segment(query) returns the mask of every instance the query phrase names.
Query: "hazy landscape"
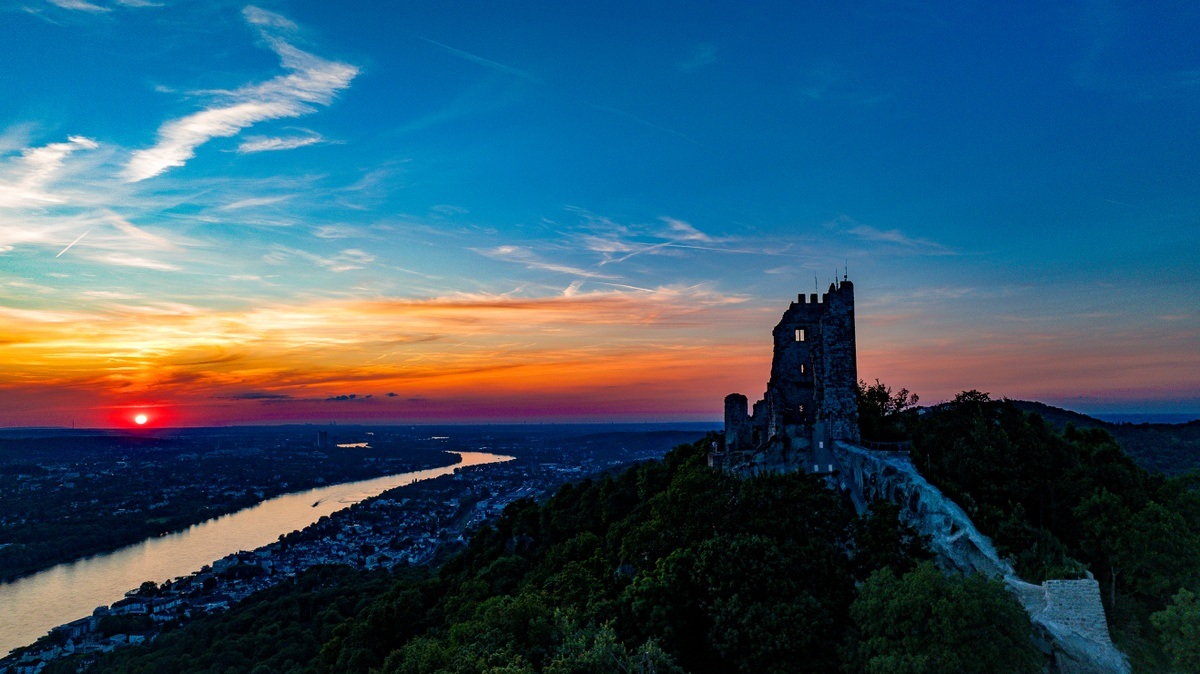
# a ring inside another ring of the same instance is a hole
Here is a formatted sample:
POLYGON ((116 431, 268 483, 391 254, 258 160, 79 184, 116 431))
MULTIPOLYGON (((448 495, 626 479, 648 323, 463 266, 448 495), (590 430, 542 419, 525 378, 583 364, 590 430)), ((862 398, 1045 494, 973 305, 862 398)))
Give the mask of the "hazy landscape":
POLYGON ((0 602, 0 673, 394 674, 1079 673, 1200 672, 1200 51, 1200 5, 1088 0, 1043 5, 857 0, 852 2, 332 3, 313 0, 0 0, 0 602))

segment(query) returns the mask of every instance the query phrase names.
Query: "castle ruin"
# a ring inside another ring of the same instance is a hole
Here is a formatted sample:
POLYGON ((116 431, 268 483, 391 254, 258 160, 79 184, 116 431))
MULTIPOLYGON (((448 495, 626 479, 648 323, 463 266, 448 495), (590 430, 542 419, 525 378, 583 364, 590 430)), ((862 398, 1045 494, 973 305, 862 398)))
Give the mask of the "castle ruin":
POLYGON ((723 451, 719 448, 710 455, 710 464, 716 467, 755 472, 762 470, 802 471, 826 474, 834 472, 836 464, 831 453, 834 440, 857 443, 859 439, 856 389, 857 381, 853 284, 844 277, 823 294, 800 295, 787 309, 773 331, 774 350, 771 373, 764 396, 749 411, 747 397, 736 392, 725 397, 725 439, 723 451))
POLYGON ((736 392, 725 397, 725 445, 715 441, 708 465, 746 475, 764 472, 805 472, 823 475, 828 485, 846 497, 861 515, 873 499, 882 498, 901 506, 900 519, 928 537, 939 566, 948 571, 975 573, 1002 580, 1028 613, 1034 628, 1035 644, 1051 658, 1050 672, 1057 674, 1129 674, 1129 660, 1112 643, 1095 579, 1049 580, 1037 585, 1020 580, 1009 561, 1000 557, 989 539, 978 531, 965 512, 921 476, 905 451, 879 451, 862 448, 858 425, 853 283, 844 277, 819 298, 815 293, 792 302, 773 331, 774 348, 771 374, 765 394, 749 411, 747 397, 736 392))

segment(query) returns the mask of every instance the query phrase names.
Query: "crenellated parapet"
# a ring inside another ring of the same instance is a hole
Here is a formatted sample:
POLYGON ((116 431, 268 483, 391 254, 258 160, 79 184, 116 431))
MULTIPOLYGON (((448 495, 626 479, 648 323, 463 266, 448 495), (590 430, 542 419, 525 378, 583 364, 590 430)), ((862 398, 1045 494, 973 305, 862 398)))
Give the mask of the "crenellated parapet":
POLYGON ((1039 644, 1053 660, 1055 674, 1129 673, 1128 660, 1111 642, 1097 584, 1093 579, 1047 581, 1037 586, 1018 579, 1010 563, 998 555, 990 539, 979 532, 965 512, 922 477, 909 460, 908 452, 860 447, 857 407, 857 381, 853 285, 845 278, 822 295, 799 296, 784 313, 772 333, 774 347, 771 374, 765 394, 748 412, 748 399, 738 392, 725 397, 725 448, 714 446, 709 458, 710 466, 746 475, 764 472, 804 472, 822 474, 831 488, 837 488, 862 513, 874 499, 884 499, 899 505, 901 518, 931 540, 931 546, 943 570, 1000 578, 1026 609, 1039 635, 1039 644))
POLYGON ((854 317, 854 286, 847 278, 830 285, 825 294, 800 295, 787 308, 772 332, 773 352, 771 373, 763 398, 754 404, 752 413, 746 414, 746 396, 731 394, 725 400, 726 448, 732 466, 740 462, 763 469, 796 469, 826 471, 824 455, 834 439, 857 441, 859 437, 856 394, 857 376, 854 317))

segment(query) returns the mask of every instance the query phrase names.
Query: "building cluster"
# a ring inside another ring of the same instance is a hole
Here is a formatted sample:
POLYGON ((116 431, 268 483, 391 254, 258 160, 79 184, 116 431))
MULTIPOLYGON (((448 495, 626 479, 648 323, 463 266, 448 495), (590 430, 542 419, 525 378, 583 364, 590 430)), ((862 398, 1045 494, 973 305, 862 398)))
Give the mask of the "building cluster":
MULTIPOLYGON (((564 483, 639 460, 661 457, 661 451, 596 452, 567 447, 538 447, 524 457, 501 463, 467 467, 442 477, 393 489, 337 512, 300 531, 281 536, 279 541, 255 550, 233 553, 190 575, 160 584, 146 583, 110 606, 98 607, 92 615, 62 625, 31 646, 0 660, 0 674, 31 674, 41 671, 49 662, 66 656, 82 655, 81 665, 100 654, 153 640, 167 625, 177 626, 199 616, 225 610, 254 593, 273 586, 318 565, 343 564, 362 569, 392 569, 399 566, 424 564, 464 544, 471 530, 494 517, 516 499, 542 497, 564 483)), ((502 454, 507 447, 500 443, 478 449, 502 454)))

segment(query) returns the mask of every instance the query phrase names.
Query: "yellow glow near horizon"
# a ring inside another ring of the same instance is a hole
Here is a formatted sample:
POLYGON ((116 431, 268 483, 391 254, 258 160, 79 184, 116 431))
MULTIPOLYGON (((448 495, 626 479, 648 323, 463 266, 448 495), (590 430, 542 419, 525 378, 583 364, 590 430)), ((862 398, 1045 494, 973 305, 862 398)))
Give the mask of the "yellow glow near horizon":
MULTIPOLYGON (((711 293, 701 288, 662 288, 647 292, 614 291, 530 299, 487 295, 461 295, 432 299, 329 300, 222 311, 134 312, 113 304, 65 317, 55 311, 24 310, 0 330, 0 366, 10 375, 0 388, 60 398, 51 407, 62 409, 71 397, 94 409, 150 404, 195 410, 172 413, 172 423, 211 417, 216 408, 242 408, 240 416, 312 414, 339 396, 355 395, 353 413, 366 411, 361 399, 372 394, 371 406, 413 410, 430 399, 472 410, 519 416, 547 405, 573 406, 581 414, 602 414, 640 399, 647 414, 684 409, 700 414, 718 409, 720 397, 710 392, 731 386, 747 360, 770 358, 758 345, 715 337, 714 329, 772 320, 738 298, 711 293)), ((745 380, 752 383, 763 375, 754 371, 745 380)))

